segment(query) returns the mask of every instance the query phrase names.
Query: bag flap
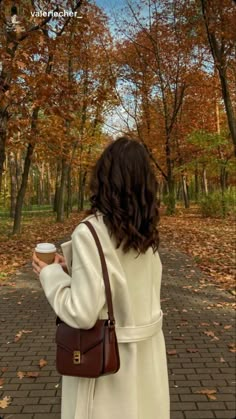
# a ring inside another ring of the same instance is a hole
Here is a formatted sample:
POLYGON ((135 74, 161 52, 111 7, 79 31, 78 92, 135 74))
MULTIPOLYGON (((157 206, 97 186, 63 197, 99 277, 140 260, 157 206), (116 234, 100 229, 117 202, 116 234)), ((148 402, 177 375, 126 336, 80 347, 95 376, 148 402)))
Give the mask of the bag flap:
POLYGON ((56 337, 56 344, 66 350, 72 352, 78 349, 81 353, 85 353, 102 342, 104 338, 104 330, 107 320, 98 320, 93 328, 87 330, 85 329, 79 329, 73 328, 62 322, 57 326, 56 337))

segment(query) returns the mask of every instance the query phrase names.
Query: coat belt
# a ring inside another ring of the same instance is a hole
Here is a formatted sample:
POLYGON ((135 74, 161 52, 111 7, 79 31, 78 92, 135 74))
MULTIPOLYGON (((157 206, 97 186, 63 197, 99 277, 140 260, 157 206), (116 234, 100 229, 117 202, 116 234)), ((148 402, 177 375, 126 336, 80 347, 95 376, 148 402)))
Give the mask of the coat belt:
POLYGON ((118 342, 121 343, 136 342, 145 340, 153 336, 162 330, 163 317, 163 313, 161 310, 160 316, 158 320, 152 323, 140 326, 138 326, 116 327, 116 334, 118 342))

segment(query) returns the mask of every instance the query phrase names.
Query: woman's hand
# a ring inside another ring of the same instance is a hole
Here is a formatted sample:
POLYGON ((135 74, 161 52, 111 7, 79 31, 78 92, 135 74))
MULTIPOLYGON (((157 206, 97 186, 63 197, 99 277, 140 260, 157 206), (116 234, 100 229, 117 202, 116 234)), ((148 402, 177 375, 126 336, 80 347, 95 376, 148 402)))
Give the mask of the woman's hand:
POLYGON ((47 266, 47 264, 39 259, 36 255, 35 251, 33 254, 33 259, 32 263, 33 271, 39 276, 40 273, 42 269, 46 266, 47 266))
POLYGON ((61 255, 57 253, 56 254, 55 258, 54 263, 59 263, 64 271, 67 273, 68 273, 67 264, 66 266, 65 258, 61 255))
MULTIPOLYGON (((44 267, 48 266, 47 264, 39 259, 34 252, 33 256, 32 267, 33 265, 33 270, 39 277, 39 275, 41 271, 44 267)), ((56 252, 55 258, 53 263, 58 263, 67 274, 68 272, 67 267, 65 262, 65 258, 57 253, 56 252)))

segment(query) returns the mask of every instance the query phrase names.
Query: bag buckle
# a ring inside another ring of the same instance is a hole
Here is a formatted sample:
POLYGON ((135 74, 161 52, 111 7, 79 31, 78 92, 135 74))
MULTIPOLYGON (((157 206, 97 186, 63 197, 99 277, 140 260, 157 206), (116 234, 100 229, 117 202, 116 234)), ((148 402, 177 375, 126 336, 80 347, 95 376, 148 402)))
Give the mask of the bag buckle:
POLYGON ((81 355, 80 351, 73 351, 73 363, 76 364, 76 365, 81 363, 81 355))

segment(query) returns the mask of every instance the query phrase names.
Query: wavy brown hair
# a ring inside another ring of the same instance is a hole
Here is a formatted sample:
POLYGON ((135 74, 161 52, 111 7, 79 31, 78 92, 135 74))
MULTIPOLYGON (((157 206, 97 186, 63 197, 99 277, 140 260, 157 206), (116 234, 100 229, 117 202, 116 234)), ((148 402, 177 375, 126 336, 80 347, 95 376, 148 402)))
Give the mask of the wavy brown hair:
POLYGON ((115 237, 117 244, 117 248, 121 245, 124 252, 134 248, 139 253, 145 253, 150 246, 156 253, 159 243, 159 236, 157 226, 159 220, 159 216, 157 196, 157 182, 151 167, 148 154, 144 146, 138 142, 125 137, 121 137, 109 145, 104 151, 96 163, 92 173, 90 184, 91 198, 90 196, 91 208, 90 213, 96 213, 99 209, 104 215, 104 221, 111 235, 115 237))

